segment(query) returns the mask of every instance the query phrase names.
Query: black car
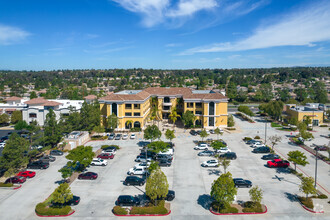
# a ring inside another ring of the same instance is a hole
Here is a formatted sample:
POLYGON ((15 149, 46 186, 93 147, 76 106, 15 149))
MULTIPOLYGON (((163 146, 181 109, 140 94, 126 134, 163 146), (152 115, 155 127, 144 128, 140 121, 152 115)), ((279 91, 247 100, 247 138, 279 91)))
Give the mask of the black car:
POLYGON ((116 152, 117 148, 117 147, 113 145, 111 145, 109 146, 102 149, 102 150, 106 151, 107 150, 115 150, 116 152))
POLYGON ((258 148, 254 148, 252 152, 255 153, 269 153, 270 152, 270 148, 268 147, 256 147, 258 148))
POLYGON ((138 197, 134 197, 130 195, 120 195, 117 200, 116 203, 117 205, 122 206, 136 206, 140 205, 141 201, 138 197))
POLYGON ((130 186, 128 185, 137 185, 141 186, 145 184, 145 180, 139 177, 135 176, 127 176, 124 182, 124 185, 130 186))
POLYGON ((49 167, 49 163, 46 163, 42 161, 34 161, 36 162, 32 162, 27 165, 27 168, 30 169, 47 169, 49 167))
POLYGON ((115 138, 115 134, 113 133, 111 133, 108 138, 108 140, 113 140, 115 138))
POLYGON ((144 155, 142 154, 140 155, 138 155, 135 160, 135 162, 140 162, 151 161, 152 159, 152 158, 147 156, 147 158, 145 154, 144 155))
POLYGON ((222 154, 218 157, 223 158, 234 160, 237 159, 237 156, 235 152, 228 152, 223 154, 222 154))
POLYGON ((245 180, 241 178, 234 178, 233 180, 236 188, 243 187, 249 188, 252 187, 252 182, 248 180, 245 180))
POLYGON ((63 154, 63 152, 59 150, 52 150, 51 152, 50 150, 50 155, 57 156, 62 156, 63 154))
POLYGON ((8 169, 0 169, 0 177, 2 177, 7 170, 8 169))
POLYGON ((317 146, 313 149, 316 151, 327 151, 328 149, 328 147, 326 146, 317 146))
POLYGON ((156 161, 165 160, 171 160, 172 162, 173 157, 171 155, 167 154, 157 154, 156 159, 156 161))
POLYGON ((200 152, 196 155, 201 156, 214 156, 215 155, 214 151, 206 150, 201 152, 200 152))
POLYGON ((50 155, 48 156, 44 156, 39 159, 41 161, 46 163, 53 162, 56 160, 56 157, 50 155))
POLYGON ((257 140, 252 139, 247 141, 246 140, 246 144, 251 145, 258 142, 261 143, 261 141, 257 141, 257 140))
POLYGON ((115 136, 115 140, 121 140, 122 134, 118 134, 115 136))
POLYGON ((57 207, 69 206, 78 205, 80 201, 80 197, 78 196, 73 195, 73 198, 67 202, 63 204, 57 203, 52 202, 52 206, 57 207))
POLYGON ((170 167, 171 165, 171 160, 166 159, 162 159, 158 161, 158 165, 161 167, 170 167))
POLYGON ((195 130, 191 130, 190 133, 192 136, 197 136, 197 132, 195 130))
POLYGON ((200 135, 202 131, 203 130, 198 130, 196 131, 197 135, 200 135))
POLYGON ((141 155, 145 156, 147 153, 147 157, 153 158, 157 158, 156 157, 157 154, 155 152, 147 150, 147 151, 143 149, 142 148, 140 155, 141 155))
POLYGON ((266 160, 280 159, 279 158, 279 156, 275 154, 269 154, 262 156, 261 159, 266 160))
MULTIPOLYGON (((175 196, 175 191, 171 190, 168 190, 168 193, 164 199, 164 200, 169 201, 170 201, 174 200, 175 196)), ((146 199, 150 201, 150 199, 147 195, 146 198, 146 199)), ((160 198, 156 199, 159 200, 160 200, 160 198)))

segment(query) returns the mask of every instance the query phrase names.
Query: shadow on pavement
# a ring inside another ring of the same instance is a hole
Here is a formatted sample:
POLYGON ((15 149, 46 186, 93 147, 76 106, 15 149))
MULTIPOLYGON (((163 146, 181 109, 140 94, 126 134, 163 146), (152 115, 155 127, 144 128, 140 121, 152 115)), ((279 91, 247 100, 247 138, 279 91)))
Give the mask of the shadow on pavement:
POLYGON ((291 193, 286 192, 284 193, 287 198, 292 202, 297 202, 298 200, 297 201, 297 196, 295 194, 291 194, 291 193))
POLYGON ((290 174, 291 173, 290 169, 286 168, 276 168, 276 173, 283 174, 290 174))
POLYGON ((220 176, 221 173, 223 173, 219 170, 215 169, 208 169, 209 176, 210 175, 215 175, 220 176))
POLYGON ((197 203, 203 207, 204 209, 209 210, 210 206, 211 206, 212 200, 211 196, 207 194, 202 194, 204 195, 200 195, 198 198, 197 203))

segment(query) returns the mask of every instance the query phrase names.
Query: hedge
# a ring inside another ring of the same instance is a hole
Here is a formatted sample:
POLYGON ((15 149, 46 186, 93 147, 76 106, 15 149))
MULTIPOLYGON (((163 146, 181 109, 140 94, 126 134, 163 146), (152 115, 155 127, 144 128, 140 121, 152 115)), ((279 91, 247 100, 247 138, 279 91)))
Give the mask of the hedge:
POLYGON ((263 210, 261 204, 257 202, 247 201, 249 202, 245 202, 243 206, 244 206, 243 210, 241 210, 245 213, 259 213, 263 212, 263 210))
POLYGON ((328 125, 324 124, 320 125, 318 126, 320 127, 328 127, 328 125))
POLYGON ((214 201, 211 205, 213 211, 220 213, 238 213, 238 209, 234 207, 232 207, 228 205, 227 207, 222 205, 221 203, 220 207, 220 211, 219 208, 219 203, 215 201, 215 203, 214 201))
POLYGON ((242 112, 250 116, 254 116, 254 114, 250 109, 248 106, 239 106, 238 109, 238 111, 242 112))
POLYGON ((13 185, 13 183, 2 183, 1 181, 0 186, 1 187, 12 187, 13 185))
POLYGON ((228 127, 225 129, 230 130, 236 130, 236 128, 234 127, 228 127))
POLYGON ((249 137, 244 137, 243 141, 248 141, 253 139, 249 137))
POLYGON ((127 210, 119 206, 115 206, 113 209, 113 213, 119 215, 127 215, 128 214, 127 210))
POLYGON ((255 136, 254 140, 255 139, 261 139, 260 136, 255 136))
POLYGON ((324 194, 320 194, 320 195, 310 197, 313 198, 326 199, 328 198, 328 196, 324 194))
POLYGON ((104 149, 108 147, 115 147, 117 150, 121 148, 117 145, 103 145, 102 144, 101 149, 104 149))
POLYGON ((105 140, 109 137, 107 136, 101 136, 97 135, 99 136, 93 136, 92 135, 91 140, 105 140))
POLYGON ((163 215, 168 213, 168 210, 164 207, 165 203, 163 199, 162 202, 161 200, 157 206, 138 207, 132 207, 130 214, 138 214, 142 215, 147 214, 163 214, 163 215))
POLYGON ((131 128, 130 131, 133 132, 138 132, 142 131, 142 129, 138 127, 133 127, 135 128, 131 128))
POLYGON ((302 197, 298 196, 299 201, 308 208, 313 209, 314 207, 313 202, 311 197, 308 197, 306 200, 306 197, 302 197))
POLYGON ((68 215, 70 213, 71 209, 71 207, 69 206, 65 206, 60 208, 48 207, 47 207, 45 203, 38 203, 35 209, 35 212, 39 215, 46 216, 63 215, 68 215))
POLYGON ((271 122, 271 127, 282 127, 280 124, 273 122, 271 122))

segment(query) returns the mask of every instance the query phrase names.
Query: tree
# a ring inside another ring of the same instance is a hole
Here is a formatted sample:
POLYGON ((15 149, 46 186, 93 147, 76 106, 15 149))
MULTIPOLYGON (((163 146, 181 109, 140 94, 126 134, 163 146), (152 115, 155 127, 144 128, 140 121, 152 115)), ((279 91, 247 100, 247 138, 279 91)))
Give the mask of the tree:
POLYGON ((310 116, 305 116, 303 120, 303 121, 306 125, 308 127, 311 123, 312 125, 312 120, 310 116))
POLYGON ((192 127, 194 123, 194 122, 196 119, 196 117, 193 112, 187 110, 183 115, 182 118, 184 125, 188 128, 192 127))
POLYGON ((177 111, 176 107, 173 107, 171 110, 171 112, 169 116, 169 117, 173 123, 173 130, 175 127, 175 123, 177 120, 177 119, 181 117, 178 113, 177 115, 177 111))
POLYGON ((90 146, 83 146, 81 145, 71 150, 67 156, 65 157, 69 160, 72 160, 75 165, 77 164, 77 162, 85 167, 87 167, 91 162, 95 154, 94 155, 93 148, 90 146))
POLYGON ((251 201, 253 201, 255 203, 261 203, 261 201, 263 197, 263 193, 261 189, 257 186, 254 187, 249 190, 249 193, 251 201))
POLYGON ((156 153, 164 152, 168 150, 169 146, 168 144, 162 141, 153 141, 155 142, 151 142, 147 147, 149 147, 147 148, 156 153))
POLYGON ((279 120, 281 116, 283 109, 284 103, 281 101, 272 101, 268 103, 263 105, 260 105, 259 108, 260 109, 264 110, 266 113, 276 120, 279 120))
POLYGON ((160 168, 159 168, 155 170, 151 173, 151 174, 147 180, 146 185, 146 194, 152 201, 155 205, 155 200, 159 198, 165 198, 168 193, 169 184, 168 183, 166 175, 162 172, 160 168))
POLYGON ((217 136, 218 141, 219 139, 219 135, 222 135, 224 133, 222 132, 221 131, 218 127, 214 130, 214 132, 217 136))
POLYGON ((294 91, 296 95, 296 99, 300 102, 301 102, 307 98, 308 96, 307 90, 303 88, 297 88, 299 89, 295 89, 294 91))
POLYGON ((261 88, 259 89, 261 93, 263 101, 268 102, 273 98, 272 86, 269 84, 263 84, 259 87, 261 88))
POLYGON ((298 123, 298 119, 295 117, 291 117, 288 119, 288 123, 292 125, 297 125, 298 123))
POLYGON ((56 188, 52 195, 52 201, 55 203, 63 205, 65 203, 69 201, 73 198, 73 195, 69 186, 68 183, 62 183, 56 188))
POLYGON ((64 167, 62 168, 59 170, 58 170, 61 174, 63 179, 65 179, 71 176, 73 172, 71 171, 73 170, 67 167, 64 167))
POLYGON ((224 173, 228 173, 226 171, 229 166, 231 161, 226 158, 220 158, 220 162, 219 160, 221 167, 222 165, 224 169, 224 173))
POLYGON ((11 115, 11 122, 12 124, 16 124, 17 122, 22 120, 22 112, 20 111, 13 111, 13 113, 11 115))
POLYGON ((167 129, 165 133, 165 137, 168 139, 172 142, 173 139, 176 138, 174 131, 174 130, 167 129))
POLYGON ((214 150, 219 150, 226 147, 226 145, 221 141, 218 140, 213 142, 212 141, 211 146, 212 146, 214 150))
POLYGON ((85 101, 82 105, 82 107, 80 112, 81 118, 81 122, 80 122, 82 131, 83 130, 92 131, 95 126, 99 126, 100 125, 100 121, 101 115, 99 104, 97 101, 96 101, 91 104, 87 104, 85 101))
POLYGON ((151 142, 156 139, 160 139, 160 138, 162 134, 158 127, 155 125, 153 125, 149 126, 151 125, 147 126, 147 127, 144 132, 144 139, 149 140, 151 140, 151 142))
POLYGON ((233 202, 237 193, 237 189, 236 188, 230 172, 223 174, 217 179, 213 182, 211 189, 211 195, 216 201, 219 205, 218 208, 219 206, 218 212, 220 211, 220 207, 226 207, 233 202))
POLYGON ((279 89, 278 93, 279 97, 282 102, 285 102, 290 99, 289 89, 287 88, 282 88, 284 89, 279 89))
POLYGON ((202 142, 203 140, 203 139, 209 136, 209 135, 205 129, 202 129, 201 133, 200 134, 201 139, 202 137, 202 142))
POLYGON ((314 186, 314 179, 311 177, 301 177, 301 184, 299 190, 304 193, 306 194, 306 200, 308 196, 310 194, 315 194, 317 193, 317 189, 314 186))
POLYGON ((19 121, 15 124, 14 129, 16 130, 20 130, 27 129, 28 131, 29 127, 29 126, 26 121, 20 120, 22 121, 19 121))
POLYGON ((160 168, 157 161, 151 161, 151 162, 148 168, 148 172, 151 173, 155 170, 160 169, 160 168))
POLYGON ((235 122, 233 117, 234 116, 230 115, 228 117, 227 125, 228 127, 232 127, 235 126, 235 122))
POLYGON ((305 153, 303 153, 298 150, 295 151, 291 151, 287 154, 288 156, 288 160, 292 162, 293 164, 294 162, 295 169, 296 171, 296 166, 297 164, 300 165, 304 166, 310 162, 306 161, 307 159, 307 157, 303 154, 305 153))
POLYGON ((49 109, 49 113, 46 115, 46 119, 44 129, 44 141, 46 145, 49 145, 54 146, 58 143, 59 143, 62 138, 60 126, 59 128, 54 111, 51 109, 49 109))
POLYGON ((108 128, 112 131, 118 127, 119 121, 117 116, 113 113, 107 118, 107 124, 108 128))
POLYGON ((8 124, 10 120, 10 116, 4 113, 5 114, 1 114, 0 117, 0 124, 8 124))
POLYGON ((269 141, 271 142, 272 146, 272 150, 274 150, 274 146, 282 140, 282 138, 280 136, 274 135, 269 137, 269 141))
POLYGON ((328 102, 327 91, 323 82, 319 81, 318 81, 313 84, 312 89, 314 93, 314 100, 319 103, 323 103, 324 104, 328 102))
POLYGON ((125 124, 128 128, 129 126, 129 129, 131 129, 133 122, 132 120, 127 120, 125 124))
POLYGON ((33 99, 38 97, 35 91, 32 91, 30 94, 30 99, 33 99))
POLYGON ((102 133, 106 132, 105 131, 104 127, 101 125, 97 126, 95 126, 92 131, 99 134, 102 133))
POLYGON ((3 148, 2 155, 2 157, 0 157, 0 168, 6 169, 7 171, 4 176, 10 176, 18 171, 24 166, 28 163, 28 157, 24 156, 24 152, 28 150, 28 141, 21 137, 19 137, 17 133, 13 133, 10 137, 6 144, 5 148, 3 148))

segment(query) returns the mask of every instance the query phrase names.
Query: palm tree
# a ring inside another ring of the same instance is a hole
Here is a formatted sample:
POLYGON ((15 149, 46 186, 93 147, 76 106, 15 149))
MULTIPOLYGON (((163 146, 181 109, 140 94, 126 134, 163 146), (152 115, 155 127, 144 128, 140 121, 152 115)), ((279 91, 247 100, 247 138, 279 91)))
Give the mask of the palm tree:
POLYGON ((133 121, 131 120, 127 120, 125 124, 128 128, 129 127, 130 130, 132 127, 133 121))
POLYGON ((177 115, 177 112, 176 107, 173 107, 169 116, 171 120, 173 123, 173 131, 175 127, 175 121, 176 123, 177 119, 181 117, 178 113, 177 115))

